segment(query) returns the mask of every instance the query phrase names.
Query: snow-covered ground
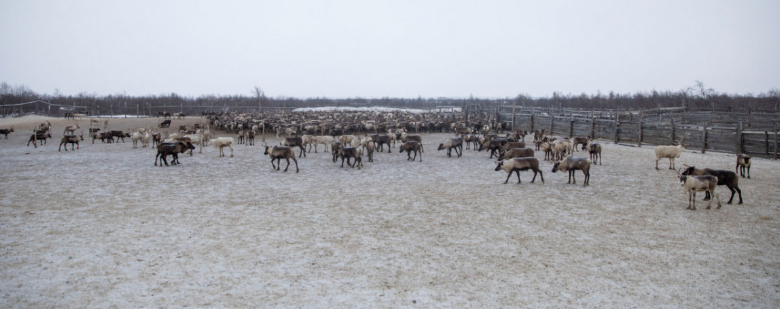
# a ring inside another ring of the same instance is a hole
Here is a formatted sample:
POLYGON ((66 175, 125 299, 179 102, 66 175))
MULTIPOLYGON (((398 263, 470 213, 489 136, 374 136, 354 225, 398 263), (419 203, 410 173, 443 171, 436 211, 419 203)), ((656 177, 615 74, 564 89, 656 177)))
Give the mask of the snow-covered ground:
MULTIPOLYGON (((604 166, 593 166, 590 187, 581 187, 582 173, 577 174, 578 185, 569 185, 565 174, 551 173, 552 163, 542 162, 544 182, 530 183, 532 173, 521 173, 522 184, 502 184, 506 176, 485 153, 466 149, 462 158, 450 158, 435 149, 449 134, 423 134, 425 149, 422 162, 408 162, 404 153, 379 153, 361 170, 338 167, 322 149, 299 159, 300 173, 274 171, 260 146, 235 145, 235 157, 218 157, 218 150, 209 147, 193 156, 183 155, 179 166, 155 167, 153 149, 132 149, 132 143, 102 144, 85 141, 77 151, 56 151, 62 128, 73 120, 52 119, 54 139, 36 149, 24 146, 33 126, 45 120, 37 116, 0 120, 0 129, 14 125, 15 131, 0 143, 0 308, 79 307, 300 307, 311 308, 358 307, 368 308, 505 307, 752 307, 775 308, 780 307, 780 162, 754 158, 751 179, 740 179, 745 205, 725 204, 731 193, 719 186, 723 208, 706 210, 701 200, 691 212, 673 171, 654 169, 653 147, 626 147, 604 142, 604 166)), ((735 156, 715 153, 703 155, 687 151, 677 163, 733 170, 735 156)), ((111 119, 112 130, 155 126, 157 119, 111 119)), ((199 118, 172 123, 196 123, 199 118)), ((88 127, 88 120, 79 120, 81 127, 88 127)))

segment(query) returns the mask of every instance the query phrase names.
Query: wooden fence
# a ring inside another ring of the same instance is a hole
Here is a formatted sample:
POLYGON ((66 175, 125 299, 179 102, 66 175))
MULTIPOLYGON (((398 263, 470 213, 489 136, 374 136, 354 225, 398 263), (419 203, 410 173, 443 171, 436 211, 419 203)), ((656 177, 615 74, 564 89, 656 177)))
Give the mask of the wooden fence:
POLYGON ((644 145, 676 145, 681 139, 688 149, 697 150, 702 152, 713 151, 731 153, 745 153, 755 156, 778 159, 778 124, 780 120, 780 114, 773 112, 759 112, 692 111, 681 108, 665 108, 646 110, 622 111, 609 110, 591 111, 572 109, 514 108, 499 108, 498 115, 499 121, 513 123, 515 129, 529 130, 544 129, 551 134, 565 136, 593 136, 598 139, 606 139, 618 144, 628 144, 640 147, 644 145))

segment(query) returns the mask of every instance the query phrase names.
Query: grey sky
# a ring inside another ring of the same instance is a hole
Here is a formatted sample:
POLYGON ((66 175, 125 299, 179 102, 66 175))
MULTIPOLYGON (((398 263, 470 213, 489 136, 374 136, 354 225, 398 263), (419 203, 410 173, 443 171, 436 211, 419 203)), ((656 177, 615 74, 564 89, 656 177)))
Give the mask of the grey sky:
POLYGON ((550 96, 554 90, 565 94, 681 90, 699 80, 719 92, 758 94, 780 86, 780 1, 398 1, 70 1, 0 0, 0 81, 27 86, 40 93, 53 93, 56 87, 63 94, 87 93, 142 95, 174 92, 192 97, 203 94, 249 94, 254 85, 263 88, 268 96, 313 97, 468 97, 513 97, 522 92, 535 96, 550 96))

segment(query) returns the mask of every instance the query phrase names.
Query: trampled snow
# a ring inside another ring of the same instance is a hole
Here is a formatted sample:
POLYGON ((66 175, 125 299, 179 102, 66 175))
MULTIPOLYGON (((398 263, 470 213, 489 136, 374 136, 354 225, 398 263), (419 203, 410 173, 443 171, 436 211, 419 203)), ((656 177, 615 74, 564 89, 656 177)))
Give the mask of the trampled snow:
MULTIPOLYGON (((488 153, 465 149, 462 158, 450 157, 435 148, 451 134, 421 134, 426 148, 421 161, 409 162, 405 153, 374 153, 375 161, 358 170, 332 162, 330 153, 318 152, 297 159, 301 173, 274 171, 260 146, 235 145, 235 157, 219 157, 213 146, 180 158, 181 166, 154 167, 155 149, 132 147, 132 143, 101 144, 84 141, 77 150, 57 151, 62 128, 74 120, 52 119, 54 138, 38 148, 24 146, 31 131, 43 118, 0 119, 0 129, 14 124, 16 131, 0 141, 0 292, 0 308, 79 307, 299 307, 312 308, 357 307, 367 308, 506 307, 780 307, 780 195, 775 181, 780 177, 780 162, 755 158, 750 179, 739 179, 745 204, 725 204, 731 193, 719 186, 722 208, 706 210, 699 193, 696 211, 685 210, 688 203, 674 171, 666 169, 668 160, 655 171, 653 147, 624 147, 604 141, 604 165, 592 166, 591 186, 582 187, 582 173, 576 172, 577 184, 567 184, 567 174, 551 173, 552 163, 541 161, 544 180, 530 183, 532 172, 520 172, 522 183, 498 170, 488 153)), ((734 155, 687 152, 676 163, 733 170, 734 155)), ((157 119, 112 119, 112 129, 155 127, 157 119)), ((201 119, 173 120, 175 126, 201 119)), ((86 128, 89 119, 76 121, 86 128)), ((267 143, 279 143, 268 134, 267 143)))

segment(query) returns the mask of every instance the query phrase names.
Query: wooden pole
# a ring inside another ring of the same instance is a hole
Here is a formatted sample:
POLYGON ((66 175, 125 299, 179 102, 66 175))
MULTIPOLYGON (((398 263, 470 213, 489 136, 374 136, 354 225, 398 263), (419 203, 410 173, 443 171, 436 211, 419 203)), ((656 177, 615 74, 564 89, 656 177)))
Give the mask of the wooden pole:
POLYGON ((573 137, 574 135, 574 117, 572 113, 570 116, 570 127, 569 138, 573 137))
POLYGON ((775 126, 774 143, 774 160, 777 160, 778 158, 778 126, 777 122, 775 122, 775 126))
POLYGON ((616 114, 615 122, 614 139, 614 143, 617 144, 619 143, 619 137, 620 125, 619 114, 616 114))
POLYGON ((549 113, 550 121, 550 134, 553 134, 554 122, 554 115, 551 113, 549 113))
POLYGON ((702 146, 701 153, 704 154, 705 154, 707 141, 708 134, 707 129, 707 125, 706 122, 702 130, 702 146))
POLYGON ((769 142, 769 135, 768 131, 765 131, 765 153, 767 156, 770 152, 769 142))
POLYGON ((515 132, 515 126, 516 112, 515 107, 516 103, 517 102, 513 101, 512 114, 512 118, 511 131, 514 132, 515 132))
POLYGON ((737 128, 737 139, 736 154, 741 154, 742 152, 743 139, 742 134, 743 127, 742 126, 742 122, 739 122, 739 126, 737 128))
POLYGON ((592 139, 593 139, 597 138, 595 136, 595 118, 592 112, 591 114, 591 118, 590 135, 592 139))
POLYGON ((641 109, 639 112, 639 128, 638 145, 636 146, 641 147, 643 140, 643 113, 641 109))

